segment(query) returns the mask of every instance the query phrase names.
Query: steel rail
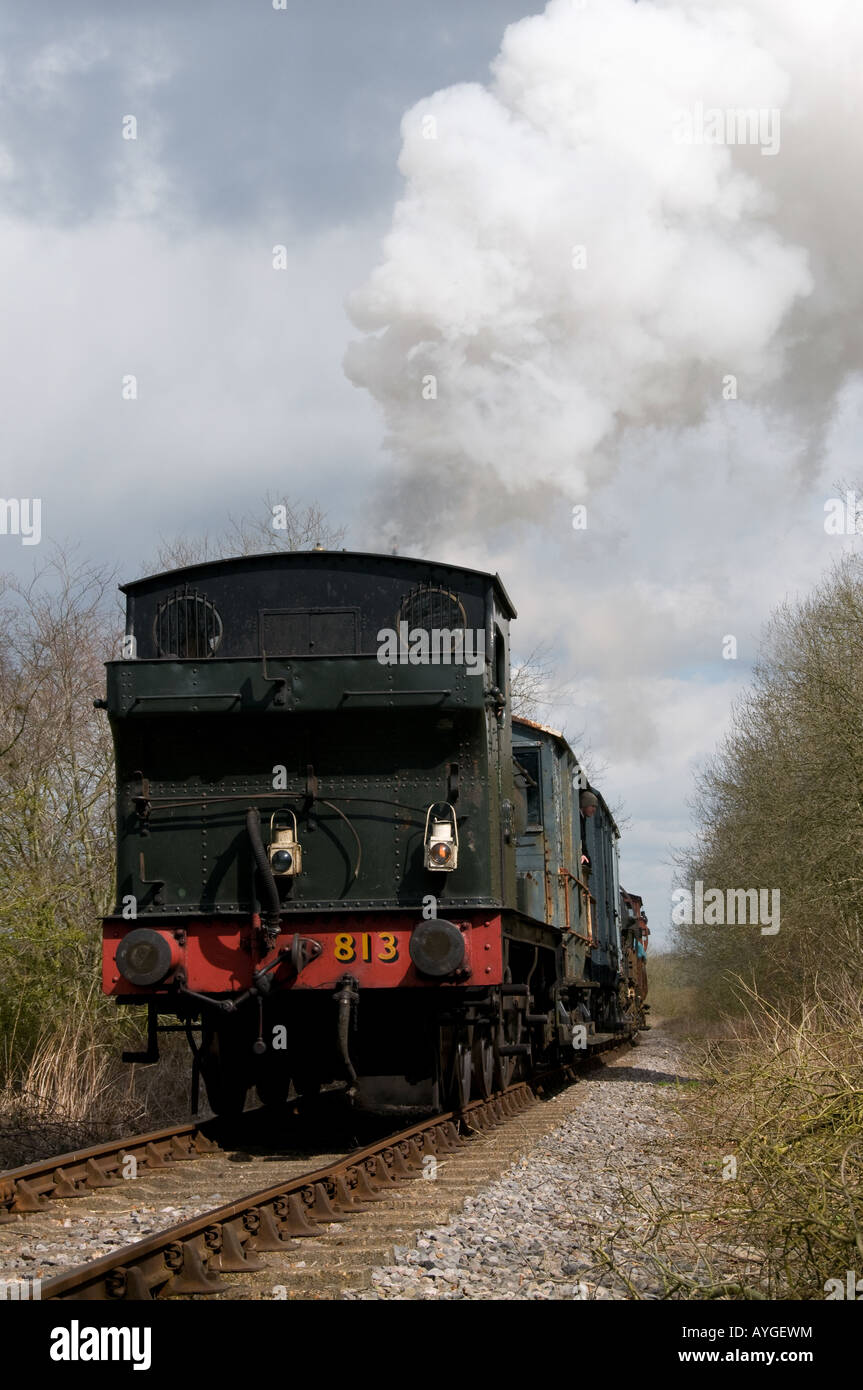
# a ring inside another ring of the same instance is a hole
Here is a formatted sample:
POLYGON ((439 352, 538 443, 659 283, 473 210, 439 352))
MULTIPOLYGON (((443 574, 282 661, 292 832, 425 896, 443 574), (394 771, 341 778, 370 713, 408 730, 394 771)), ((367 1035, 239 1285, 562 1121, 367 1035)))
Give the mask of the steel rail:
MULTIPOLYGON (((219 1132, 221 1121, 215 1117, 199 1124, 187 1123, 141 1134, 127 1136, 64 1154, 52 1156, 0 1173, 0 1224, 19 1215, 44 1211, 51 1201, 83 1197, 98 1189, 118 1185, 125 1179, 120 1175, 130 1156, 134 1161, 134 1173, 163 1170, 177 1162, 192 1160, 218 1151, 220 1146, 212 1136, 219 1132)), ((598 1053, 627 1040, 620 1034, 599 1034, 587 1038, 586 1054, 598 1053)), ((554 1078, 575 1078, 577 1073, 573 1064, 555 1068, 548 1074, 554 1078)), ((544 1074, 537 1071, 530 1080, 537 1094, 542 1094, 544 1074)))
POLYGON ((175 1162, 192 1160, 217 1151, 219 1146, 207 1135, 217 1129, 217 1121, 210 1120, 201 1124, 189 1123, 107 1142, 87 1148, 51 1157, 0 1173, 0 1220, 21 1213, 32 1213, 46 1209, 50 1199, 67 1199, 84 1196, 96 1189, 118 1185, 125 1180, 119 1175, 129 1159, 134 1160, 132 1172, 162 1170, 175 1162))
POLYGON ((265 1268, 258 1255, 287 1250, 294 1238, 324 1236, 323 1225, 344 1220, 386 1198, 406 1179, 421 1177, 425 1160, 441 1158, 460 1149, 471 1133, 485 1133, 535 1103, 535 1095, 527 1082, 520 1082, 487 1099, 470 1102, 460 1110, 436 1116, 349 1153, 330 1164, 256 1192, 157 1233, 50 1280, 42 1285, 41 1300, 134 1300, 218 1293, 227 1287, 220 1276, 229 1273, 250 1273, 265 1268))
MULTIPOLYGON (((134 1159, 134 1173, 163 1170, 177 1162, 192 1160, 219 1151, 219 1145, 212 1136, 219 1132, 221 1121, 215 1117, 199 1124, 189 1123, 125 1137, 64 1154, 52 1156, 0 1173, 0 1224, 15 1216, 46 1210, 51 1200, 67 1200, 88 1195, 91 1191, 118 1185, 125 1179, 120 1175, 129 1158, 134 1159)), ((619 1034, 600 1034, 587 1038, 586 1054, 601 1052, 627 1040, 619 1034)), ((547 1073, 554 1078, 575 1078, 577 1073, 573 1063, 547 1073)), ((542 1094, 544 1074, 538 1072, 530 1079, 536 1094, 542 1094)), ((470 1113, 470 1105, 463 1113, 470 1113)))

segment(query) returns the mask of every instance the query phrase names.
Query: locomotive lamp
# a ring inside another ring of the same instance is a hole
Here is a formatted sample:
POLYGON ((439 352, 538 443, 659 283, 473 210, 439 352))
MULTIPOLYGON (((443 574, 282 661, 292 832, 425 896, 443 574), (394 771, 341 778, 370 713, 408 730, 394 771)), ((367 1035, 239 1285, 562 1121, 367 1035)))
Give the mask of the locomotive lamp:
POLYGON ((270 826, 270 843, 268 847, 268 856, 273 874, 279 876, 296 876, 302 872, 302 849, 297 839, 297 823, 295 814, 291 811, 284 813, 276 811, 272 814, 270 826), (275 825, 276 815, 286 814, 292 817, 293 826, 280 828, 275 825))
POLYGON ((453 807, 448 803, 436 803, 428 808, 425 827, 425 867, 430 870, 448 872, 457 868, 458 852, 458 833, 455 813, 453 807))

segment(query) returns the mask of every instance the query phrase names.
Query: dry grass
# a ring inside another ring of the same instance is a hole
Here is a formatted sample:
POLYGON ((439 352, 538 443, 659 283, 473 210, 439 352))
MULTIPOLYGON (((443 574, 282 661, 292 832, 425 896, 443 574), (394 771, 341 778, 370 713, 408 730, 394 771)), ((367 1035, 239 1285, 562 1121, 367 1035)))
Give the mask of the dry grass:
POLYGON ((725 1216, 733 1214, 745 1241, 765 1251, 761 1275, 773 1297, 822 1298, 827 1279, 843 1277, 847 1268, 863 1273, 863 1026, 857 994, 848 983, 814 988, 809 1002, 801 1011, 775 1007, 759 998, 752 989, 745 990, 746 1016, 734 1039, 708 1050, 704 1073, 718 1084, 695 1109, 718 1150, 738 1158, 737 1181, 722 1183, 725 1216))
POLYGON ((678 1112, 693 1167, 689 1201, 672 1203, 643 1185, 625 1195, 639 1232, 640 1260, 661 1284, 666 1298, 823 1300, 828 1279, 845 1280, 846 1269, 863 1275, 863 1025, 858 994, 848 980, 828 985, 813 980, 806 1008, 775 1007, 738 982, 743 1013, 736 1019, 726 1019, 722 1031, 709 1023, 700 1035, 698 1074, 705 1085, 681 1095, 678 1112))
POLYGON ((170 1039, 157 1066, 128 1066, 120 1062, 121 1039, 95 1024, 92 1014, 84 1008, 58 1025, 47 1026, 26 1061, 14 1067, 14 1038, 6 1040, 2 1071, 6 1079, 0 1093, 0 1170, 123 1135, 178 1123, 188 1117, 190 1063, 182 1040, 170 1039))
POLYGON ((649 1020, 654 1027, 662 1020, 662 1025, 676 1034, 700 1034, 704 1026, 703 1004, 698 987, 690 978, 691 973, 686 963, 678 953, 650 953, 648 961, 649 1003, 650 1007, 649 1020))

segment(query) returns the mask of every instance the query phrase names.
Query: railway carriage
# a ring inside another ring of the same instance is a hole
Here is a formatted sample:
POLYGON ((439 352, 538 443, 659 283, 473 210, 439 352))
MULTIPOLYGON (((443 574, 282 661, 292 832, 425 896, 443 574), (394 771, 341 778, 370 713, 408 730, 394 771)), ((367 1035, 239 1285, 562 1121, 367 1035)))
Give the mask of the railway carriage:
POLYGON ((648 921, 641 896, 621 890, 622 939, 624 958, 623 970, 626 992, 626 1017, 637 1027, 644 1027, 650 1006, 646 1003, 648 988, 646 959, 649 935, 648 921))
POLYGON ((590 1030, 613 1031, 622 1025, 620 960, 621 954, 618 854, 619 831, 604 798, 590 784, 572 749, 560 733, 527 719, 513 719, 513 759, 523 800, 523 827, 517 841, 517 904, 521 918, 548 923, 555 929, 545 943, 553 949, 554 1000, 564 1005, 566 1014, 589 1021, 590 1030))
POLYGON ((122 658, 107 664, 107 708, 117 767, 117 898, 103 929, 103 988, 123 1004, 147 1009, 148 1049, 129 1059, 155 1061, 160 1029, 183 1026, 214 1111, 238 1111, 253 1085, 265 1103, 340 1085, 358 1108, 420 1112, 454 1106, 508 1084, 515 1074, 570 1051, 586 1026, 623 1027, 615 999, 621 978, 616 829, 602 797, 576 779, 577 762, 560 735, 510 717, 509 626, 516 613, 497 575, 399 557, 319 551, 252 556, 188 567, 125 585, 127 619, 122 658))

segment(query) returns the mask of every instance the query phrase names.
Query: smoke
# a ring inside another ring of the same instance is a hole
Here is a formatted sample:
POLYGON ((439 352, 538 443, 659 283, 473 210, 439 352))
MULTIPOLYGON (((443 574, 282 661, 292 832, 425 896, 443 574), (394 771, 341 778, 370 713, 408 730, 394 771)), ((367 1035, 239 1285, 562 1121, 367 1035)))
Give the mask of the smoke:
POLYGON ((863 7, 851 0, 749 0, 746 7, 724 0, 552 0, 543 13, 508 27, 488 85, 464 84, 434 93, 404 115, 400 167, 406 181, 378 267, 348 303, 353 322, 366 335, 348 349, 344 370, 382 406, 393 460, 382 527, 425 538, 424 515, 458 528, 539 512, 549 494, 578 500, 611 476, 623 432, 691 427, 736 398, 783 417, 814 448, 831 422, 836 394, 860 363, 863 274, 857 244, 861 222, 863 7))

